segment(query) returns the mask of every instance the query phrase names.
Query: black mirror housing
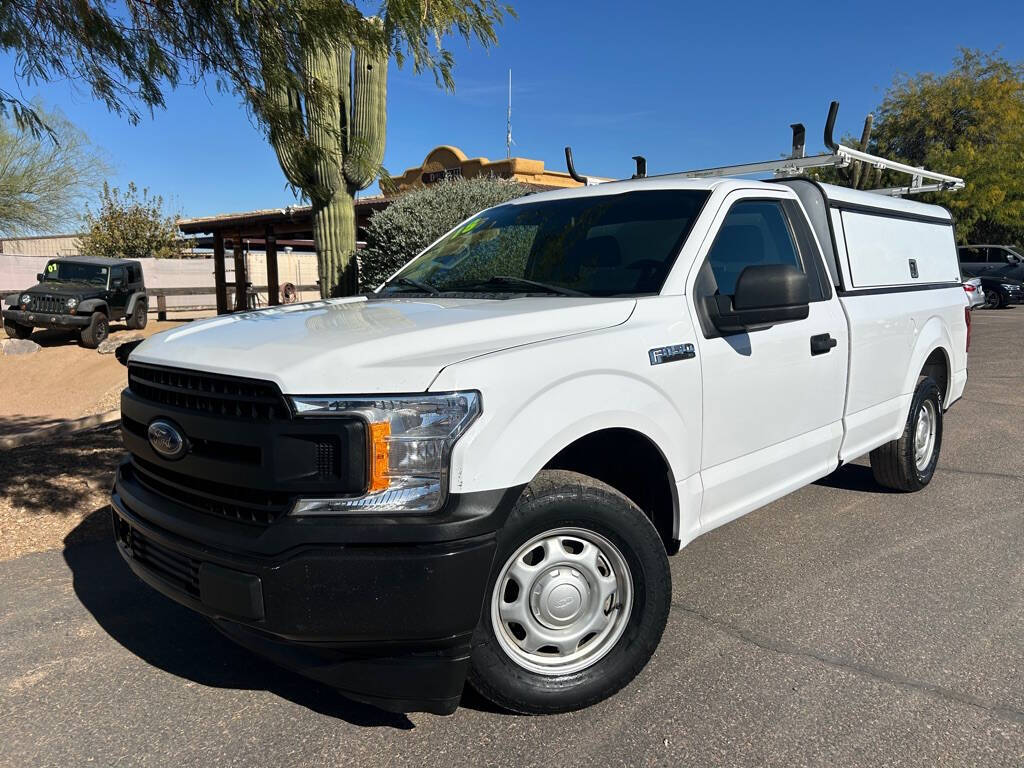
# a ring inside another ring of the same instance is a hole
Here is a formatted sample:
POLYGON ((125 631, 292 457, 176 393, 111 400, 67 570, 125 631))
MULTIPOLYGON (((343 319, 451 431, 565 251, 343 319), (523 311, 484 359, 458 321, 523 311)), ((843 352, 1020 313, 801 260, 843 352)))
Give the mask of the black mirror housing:
POLYGON ((124 280, 120 279, 114 279, 111 283, 111 288, 120 288, 124 287, 124 280))
POLYGON ((737 282, 734 296, 716 295, 707 298, 708 313, 717 330, 727 333, 733 333, 783 322, 805 319, 809 316, 809 288, 807 275, 792 265, 773 264, 749 266, 742 271, 737 282))
POLYGON ((37 282, 41 282, 45 279, 45 275, 42 273, 37 273, 36 278, 37 276, 37 282))

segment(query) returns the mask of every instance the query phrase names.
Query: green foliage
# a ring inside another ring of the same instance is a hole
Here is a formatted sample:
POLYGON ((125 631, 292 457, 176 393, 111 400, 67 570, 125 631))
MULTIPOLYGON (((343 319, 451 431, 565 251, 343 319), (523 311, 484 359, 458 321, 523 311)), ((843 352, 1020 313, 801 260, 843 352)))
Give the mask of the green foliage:
POLYGON ((948 205, 955 218, 960 242, 1019 243, 1024 237, 1024 65, 1012 63, 994 54, 963 50, 949 73, 942 75, 927 74, 898 79, 886 94, 878 113, 878 122, 871 145, 876 153, 965 178, 966 188, 958 193, 925 196, 928 201, 948 205))
MULTIPOLYGON (((393 56, 400 66, 409 61, 414 72, 431 72, 439 84, 452 88, 453 57, 444 40, 453 35, 488 46, 496 42, 495 30, 513 10, 498 0, 380 0, 376 23, 369 23, 356 0, 296 0, 237 2, 214 0, 152 0, 122 3, 114 0, 37 0, 0 2, 0 49, 13 54, 15 80, 28 85, 62 79, 82 84, 111 110, 137 123, 141 111, 164 106, 167 89, 209 77, 218 89, 232 90, 245 100, 264 124, 275 119, 275 96, 264 87, 265 57, 271 61, 270 77, 276 86, 293 85, 304 49, 319 48, 343 39, 375 55, 393 56)), ((16 88, 0 90, 0 115, 12 115, 21 126, 38 132, 47 126, 37 109, 21 99, 16 88)))
POLYGON ((513 181, 489 178, 444 180, 406 194, 399 198, 387 208, 374 214, 367 228, 367 246, 360 254, 360 285, 363 290, 372 290, 418 253, 461 221, 486 208, 529 194, 532 190, 529 186, 513 181))
POLYGON ((106 168, 85 136, 59 113, 40 112, 52 130, 50 134, 35 133, 17 126, 15 121, 0 118, 0 233, 8 236, 17 234, 68 231, 76 224, 86 196, 98 188, 106 168))
MULTIPOLYGON (((1024 241, 1024 65, 1012 63, 996 55, 962 49, 949 73, 896 78, 875 113, 876 120, 866 148, 869 152, 916 166, 965 178, 965 190, 921 195, 915 199, 947 206, 953 213, 959 242, 1004 243, 1010 244, 1024 241)), ((907 185, 910 179, 906 175, 863 168, 859 188, 872 188, 907 185)), ((855 187, 856 164, 846 169, 821 169, 810 174, 823 181, 855 187)), ((847 135, 841 142, 849 146, 862 147, 856 139, 847 135)))
POLYGON ((81 250, 84 255, 114 258, 172 258, 186 255, 186 244, 179 234, 175 217, 165 215, 162 196, 151 196, 146 188, 140 194, 134 182, 123 192, 104 183, 98 212, 88 211, 85 217, 86 231, 81 240, 81 250))

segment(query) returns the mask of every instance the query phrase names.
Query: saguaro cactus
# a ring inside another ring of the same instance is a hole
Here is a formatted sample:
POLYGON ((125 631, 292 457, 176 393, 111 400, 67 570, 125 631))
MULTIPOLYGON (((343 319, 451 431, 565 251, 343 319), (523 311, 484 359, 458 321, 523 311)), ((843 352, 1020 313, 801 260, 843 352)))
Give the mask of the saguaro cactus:
POLYGON ((385 148, 387 53, 375 54, 352 46, 346 41, 302 46, 300 89, 276 85, 280 78, 265 77, 268 93, 286 119, 271 123, 270 140, 288 182, 303 190, 312 202, 321 294, 324 298, 352 294, 357 290, 355 251, 356 235, 354 194, 370 185, 379 171, 385 148))

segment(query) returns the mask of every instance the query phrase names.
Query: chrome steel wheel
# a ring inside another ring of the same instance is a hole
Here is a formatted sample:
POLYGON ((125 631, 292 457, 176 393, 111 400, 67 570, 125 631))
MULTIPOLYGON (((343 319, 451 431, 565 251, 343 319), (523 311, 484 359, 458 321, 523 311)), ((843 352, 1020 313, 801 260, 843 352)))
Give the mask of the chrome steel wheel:
POLYGON ((931 460, 935 445, 937 413, 933 400, 927 399, 922 402, 918 412, 914 436, 915 463, 918 470, 924 472, 931 460))
POLYGON ((494 585, 491 601, 491 620, 498 643, 507 656, 520 667, 540 674, 561 675, 577 672, 596 663, 614 647, 627 625, 633 602, 632 578, 626 560, 616 545, 600 534, 581 528, 567 527, 547 531, 527 541, 506 561, 494 585))

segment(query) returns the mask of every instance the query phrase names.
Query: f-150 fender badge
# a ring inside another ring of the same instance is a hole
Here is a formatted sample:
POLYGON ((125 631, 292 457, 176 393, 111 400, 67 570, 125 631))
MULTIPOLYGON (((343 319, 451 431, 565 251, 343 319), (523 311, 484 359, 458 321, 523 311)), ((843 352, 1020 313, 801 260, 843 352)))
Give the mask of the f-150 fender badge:
POLYGON ((690 359, 695 357, 695 348, 693 344, 685 343, 687 344, 672 345, 649 350, 650 365, 656 365, 681 360, 690 359))

